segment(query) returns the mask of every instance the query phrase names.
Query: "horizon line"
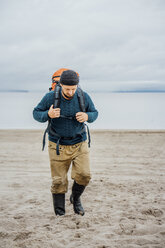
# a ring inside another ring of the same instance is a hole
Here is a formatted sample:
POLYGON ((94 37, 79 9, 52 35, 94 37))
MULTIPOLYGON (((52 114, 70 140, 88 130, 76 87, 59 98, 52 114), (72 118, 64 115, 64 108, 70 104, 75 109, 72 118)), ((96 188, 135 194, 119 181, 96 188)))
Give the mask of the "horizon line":
MULTIPOLYGON (((150 89, 144 90, 140 89, 142 90, 138 89, 140 90, 84 90, 91 93, 165 93, 165 88, 164 90, 156 89, 158 90, 150 89)), ((0 89, 0 92, 4 92, 17 93, 21 93, 38 92, 48 92, 50 91, 40 90, 26 90, 18 89, 20 90, 12 89, 9 90, 5 89, 0 89)))

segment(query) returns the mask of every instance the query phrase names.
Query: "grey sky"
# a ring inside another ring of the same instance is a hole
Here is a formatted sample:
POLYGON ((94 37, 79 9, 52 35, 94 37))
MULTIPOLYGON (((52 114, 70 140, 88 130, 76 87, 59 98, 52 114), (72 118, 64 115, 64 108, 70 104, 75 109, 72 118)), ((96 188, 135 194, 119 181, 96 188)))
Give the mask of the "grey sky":
POLYGON ((0 89, 41 89, 46 90, 50 86, 52 73, 62 67, 70 68, 79 72, 81 83, 88 89, 99 89, 100 84, 106 89, 115 90, 142 89, 165 90, 165 51, 164 47, 165 41, 165 0, 159 0, 59 0, 0 0, 0 30, 1 34, 0 47, 0 89))

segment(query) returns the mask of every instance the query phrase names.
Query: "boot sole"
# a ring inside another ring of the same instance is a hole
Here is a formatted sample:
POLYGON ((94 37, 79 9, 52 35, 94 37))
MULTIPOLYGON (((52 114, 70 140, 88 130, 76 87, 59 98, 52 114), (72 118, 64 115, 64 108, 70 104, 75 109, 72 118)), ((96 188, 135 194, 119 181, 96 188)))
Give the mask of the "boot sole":
POLYGON ((74 212, 79 215, 84 216, 85 213, 83 212, 74 212))

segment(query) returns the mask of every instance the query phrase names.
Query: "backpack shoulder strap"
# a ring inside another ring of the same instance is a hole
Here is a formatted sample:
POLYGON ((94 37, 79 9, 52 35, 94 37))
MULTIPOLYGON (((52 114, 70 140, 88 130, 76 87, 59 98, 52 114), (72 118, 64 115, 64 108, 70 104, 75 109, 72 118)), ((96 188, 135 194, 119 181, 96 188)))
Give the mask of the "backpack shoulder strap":
MULTIPOLYGON (((58 108, 60 105, 60 94, 61 86, 57 83, 54 90, 54 103, 53 108, 58 108)), ((44 150, 45 144, 46 133, 49 133, 51 126, 51 118, 48 119, 48 124, 43 136, 43 143, 42 150, 44 150)))
MULTIPOLYGON (((85 103, 85 96, 83 90, 79 87, 81 86, 78 86, 77 91, 78 99, 81 111, 84 112, 86 112, 85 103)), ((86 125, 87 129, 88 137, 88 147, 90 147, 90 145, 91 141, 89 128, 87 124, 85 122, 84 125, 84 129, 86 125)))
POLYGON ((61 88, 60 84, 56 84, 54 91, 54 104, 53 108, 59 108, 60 104, 60 92, 61 88))
POLYGON ((83 90, 79 87, 81 86, 78 86, 77 90, 77 94, 80 107, 80 108, 82 112, 86 112, 85 105, 85 98, 83 90))

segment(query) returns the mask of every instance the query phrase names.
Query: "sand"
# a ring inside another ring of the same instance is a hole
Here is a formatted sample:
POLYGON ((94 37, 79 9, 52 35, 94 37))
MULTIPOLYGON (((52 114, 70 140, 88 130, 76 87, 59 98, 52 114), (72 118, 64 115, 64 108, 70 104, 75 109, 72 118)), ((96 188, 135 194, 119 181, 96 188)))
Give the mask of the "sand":
POLYGON ((19 247, 26 248, 60 248, 64 247, 71 248, 79 247, 100 248, 128 248, 132 247, 157 248, 165 248, 165 242, 165 135, 165 131, 150 132, 148 131, 91 131, 92 140, 91 148, 91 163, 92 179, 82 197, 82 201, 86 212, 84 217, 74 214, 69 199, 72 182, 69 175, 69 190, 66 196, 66 215, 57 217, 54 214, 50 189, 51 182, 48 153, 47 147, 43 153, 41 150, 41 144, 43 131, 17 130, 0 130, 0 194, 1 198, 0 207, 1 212, 0 221, 0 248, 15 248, 19 247))

